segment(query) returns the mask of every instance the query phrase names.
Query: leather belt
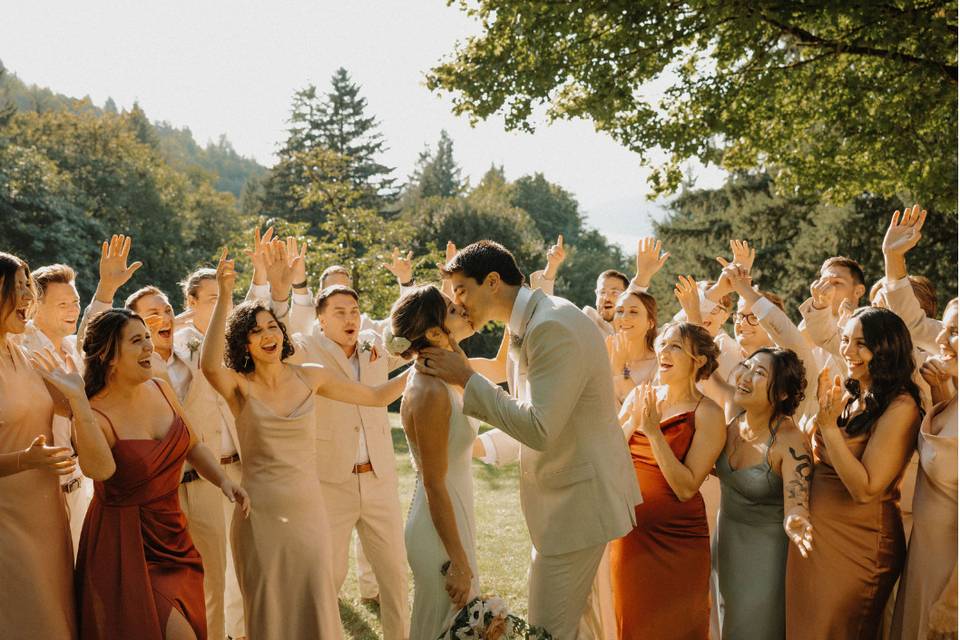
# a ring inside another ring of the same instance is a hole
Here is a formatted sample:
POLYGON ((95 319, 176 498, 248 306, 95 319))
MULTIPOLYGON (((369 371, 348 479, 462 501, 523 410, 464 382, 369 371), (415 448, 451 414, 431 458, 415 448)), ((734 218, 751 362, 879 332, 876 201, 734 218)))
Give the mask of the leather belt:
POLYGON ((240 461, 239 453, 234 453, 233 455, 221 457, 219 461, 221 465, 228 465, 236 463, 240 461))
POLYGON ((185 472, 184 473, 181 480, 181 484, 188 483, 200 479, 198 472, 194 468, 185 472))
POLYGON ((355 464, 352 470, 352 473, 357 474, 367 473, 373 471, 373 465, 369 462, 361 464, 355 464))
POLYGON ((80 488, 81 484, 81 478, 75 478, 61 485, 61 489, 64 494, 69 494, 76 490, 80 488))

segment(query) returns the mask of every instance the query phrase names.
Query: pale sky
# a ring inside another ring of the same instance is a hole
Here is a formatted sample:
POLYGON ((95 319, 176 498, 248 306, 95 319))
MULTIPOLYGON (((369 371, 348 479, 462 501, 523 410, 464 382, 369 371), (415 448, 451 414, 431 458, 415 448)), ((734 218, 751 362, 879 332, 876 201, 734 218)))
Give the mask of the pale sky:
MULTIPOLYGON (((138 101, 151 119, 189 127, 201 145, 225 133, 238 152, 268 166, 284 133, 292 93, 312 82, 325 91, 335 69, 343 65, 360 85, 370 111, 378 117, 389 149, 381 160, 397 169, 394 175, 405 181, 425 143, 435 145, 442 128, 453 137, 456 160, 474 185, 491 164, 503 165, 509 179, 538 171, 576 196, 590 224, 632 251, 635 239, 648 231, 650 213, 658 215, 658 207, 646 199, 647 183, 637 158, 584 120, 539 127, 535 134, 505 133, 501 118, 493 118, 472 128, 466 118, 452 115, 450 98, 430 93, 423 84, 424 73, 478 27, 470 18, 443 0, 403 0, 281 1, 169 0, 162 2, 33 0, 7 9, 0 25, 0 61, 22 79, 77 98, 88 94, 98 106, 111 96, 121 109, 138 101)), ((699 186, 716 186, 722 179, 719 169, 701 170, 699 186)))

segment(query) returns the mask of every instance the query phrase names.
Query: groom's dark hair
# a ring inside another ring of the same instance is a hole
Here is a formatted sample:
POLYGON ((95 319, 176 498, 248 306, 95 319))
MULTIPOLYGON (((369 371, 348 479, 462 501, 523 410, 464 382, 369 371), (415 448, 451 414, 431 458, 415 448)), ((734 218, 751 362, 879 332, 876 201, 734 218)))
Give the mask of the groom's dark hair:
POLYGON ((482 283, 489 273, 497 272, 502 281, 511 286, 521 286, 524 282, 524 277, 518 266, 512 253, 500 244, 489 240, 482 240, 473 243, 460 250, 441 270, 444 275, 448 276, 454 273, 461 273, 475 280, 478 284, 482 283))

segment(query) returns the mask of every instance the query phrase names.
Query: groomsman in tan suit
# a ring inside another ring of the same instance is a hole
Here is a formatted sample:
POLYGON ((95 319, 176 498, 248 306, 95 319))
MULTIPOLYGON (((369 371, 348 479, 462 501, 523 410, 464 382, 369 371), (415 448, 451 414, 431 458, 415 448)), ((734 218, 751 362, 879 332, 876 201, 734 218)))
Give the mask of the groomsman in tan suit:
MULTIPOLYGON (((356 528, 363 550, 373 569, 379 588, 381 620, 385 640, 405 640, 409 632, 409 614, 406 559, 404 549, 403 522, 391 433, 386 409, 359 406, 317 397, 317 468, 332 535, 334 577, 339 590, 346 576, 352 531, 356 528)), ((306 333, 295 333, 292 338, 296 350, 289 362, 320 364, 352 380, 371 385, 385 383, 391 370, 403 364, 402 360, 390 357, 379 336, 371 332, 362 332, 358 295, 353 289, 335 284, 318 293, 315 305, 317 323, 306 333)))
POLYGON ((417 369, 464 388, 463 413, 485 421, 521 442, 521 504, 534 547, 529 580, 528 618, 531 625, 542 626, 558 640, 576 640, 579 626, 606 543, 629 532, 635 524, 635 505, 642 502, 626 443, 617 422, 611 370, 601 334, 586 315, 569 302, 522 286, 524 279, 511 253, 497 243, 482 240, 461 250, 443 269, 452 282, 456 302, 464 306, 475 327, 494 319, 507 323, 512 337, 507 364, 510 394, 473 371, 466 356, 454 343, 451 350, 432 348, 420 352, 417 369))

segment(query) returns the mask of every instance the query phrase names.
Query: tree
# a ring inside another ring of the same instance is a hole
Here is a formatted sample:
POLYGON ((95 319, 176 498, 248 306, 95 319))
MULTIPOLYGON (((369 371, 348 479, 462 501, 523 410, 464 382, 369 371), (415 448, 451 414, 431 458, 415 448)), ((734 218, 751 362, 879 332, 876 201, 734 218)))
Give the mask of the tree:
POLYGON ((583 224, 583 219, 579 212, 579 205, 572 195, 561 187, 546 180, 542 173, 537 172, 532 176, 523 176, 514 182, 512 204, 527 211, 533 220, 545 242, 553 243, 559 234, 563 234, 567 241, 572 243, 576 242, 583 224))
POLYGON ((419 156, 416 167, 408 182, 407 190, 413 192, 417 198, 437 197, 457 197, 467 188, 467 183, 461 176, 461 170, 453 156, 453 142, 446 131, 442 129, 436 150, 432 153, 428 146, 419 156))
POLYGON ((479 0, 461 6, 482 24, 482 34, 469 39, 428 76, 428 87, 453 92, 455 111, 479 120, 501 112, 508 128, 531 130, 545 105, 547 119, 588 118, 651 165, 665 152, 667 159, 650 175, 655 194, 675 191, 682 179, 681 164, 691 156, 733 170, 766 169, 781 192, 814 195, 839 205, 864 192, 888 196, 907 192, 941 210, 957 210, 957 0, 908 0, 896 3, 812 1, 792 2, 725 0, 637 0, 625 1, 479 0))

